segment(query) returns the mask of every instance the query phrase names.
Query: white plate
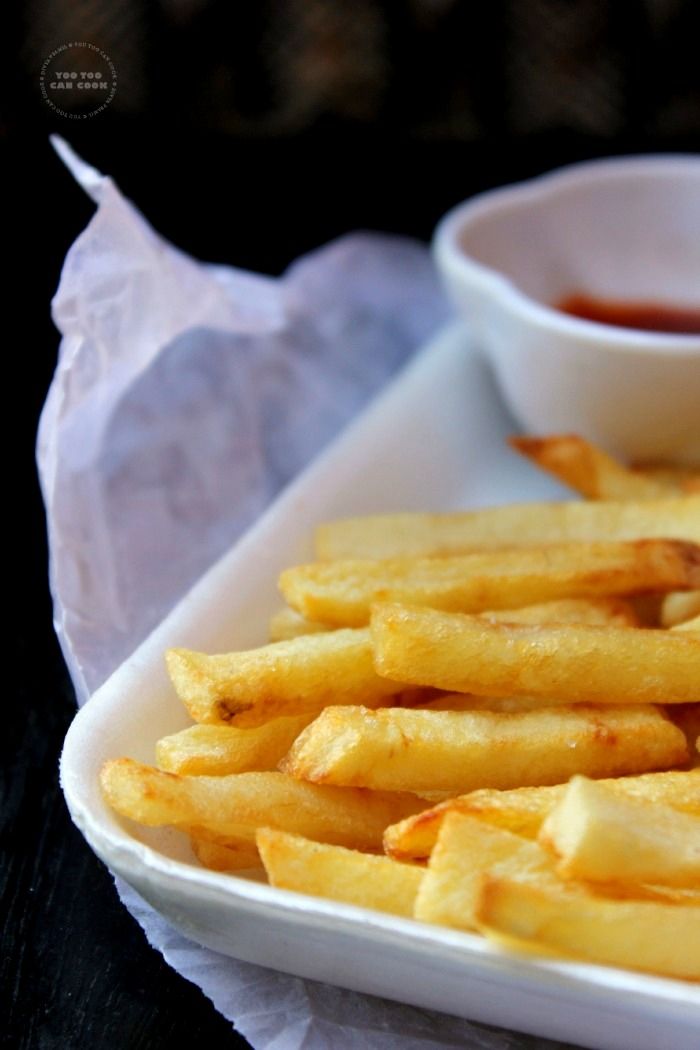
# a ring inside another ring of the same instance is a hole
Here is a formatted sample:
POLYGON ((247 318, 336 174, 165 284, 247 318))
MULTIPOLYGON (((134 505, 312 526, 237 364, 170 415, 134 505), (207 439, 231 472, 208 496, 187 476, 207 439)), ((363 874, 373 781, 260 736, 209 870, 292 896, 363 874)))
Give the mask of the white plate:
POLYGON ((188 724, 164 671, 163 650, 180 645, 214 652, 264 643, 268 616, 279 604, 275 581, 280 569, 310 556, 311 529, 321 520, 357 513, 483 505, 560 496, 563 491, 506 450, 503 438, 512 428, 484 364, 471 348, 465 330, 455 325, 434 339, 387 391, 276 502, 254 528, 198 584, 78 714, 66 738, 61 767, 62 782, 71 815, 95 852, 185 935, 217 951, 288 972, 494 1024, 594 1047, 643 1050, 683 1050, 698 1047, 700 989, 693 985, 604 967, 511 955, 477 937, 272 888, 255 881, 200 869, 181 835, 173 831, 144 829, 118 818, 101 800, 97 774, 104 759, 126 755, 152 763, 156 738, 188 724))

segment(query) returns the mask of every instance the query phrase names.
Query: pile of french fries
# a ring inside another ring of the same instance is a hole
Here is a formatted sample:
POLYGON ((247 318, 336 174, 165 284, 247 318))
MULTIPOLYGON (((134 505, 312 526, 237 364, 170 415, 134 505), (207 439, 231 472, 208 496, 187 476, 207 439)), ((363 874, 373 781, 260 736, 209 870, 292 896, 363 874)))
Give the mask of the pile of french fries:
POLYGON ((580 492, 587 500, 446 514, 401 514, 332 522, 318 528, 316 562, 284 571, 279 586, 289 606, 272 617, 269 643, 251 651, 212 655, 178 649, 166 653, 171 682, 196 724, 157 742, 155 768, 124 757, 104 764, 101 779, 104 796, 119 814, 146 825, 172 825, 188 835, 197 861, 212 869, 231 872, 262 867, 276 886, 485 935, 518 949, 594 961, 695 981, 700 979, 700 476, 690 468, 629 469, 579 437, 513 438, 512 447, 580 492))

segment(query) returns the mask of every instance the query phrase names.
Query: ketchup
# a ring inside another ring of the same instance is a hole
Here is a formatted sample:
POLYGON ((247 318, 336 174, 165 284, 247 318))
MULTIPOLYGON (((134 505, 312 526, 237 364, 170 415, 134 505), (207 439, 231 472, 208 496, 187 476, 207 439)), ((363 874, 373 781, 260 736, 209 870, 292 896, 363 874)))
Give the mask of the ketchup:
POLYGON ((664 333, 683 334, 700 334, 700 308, 668 305, 651 301, 622 301, 602 299, 581 294, 570 294, 554 305, 560 310, 568 314, 588 320, 614 326, 664 333))

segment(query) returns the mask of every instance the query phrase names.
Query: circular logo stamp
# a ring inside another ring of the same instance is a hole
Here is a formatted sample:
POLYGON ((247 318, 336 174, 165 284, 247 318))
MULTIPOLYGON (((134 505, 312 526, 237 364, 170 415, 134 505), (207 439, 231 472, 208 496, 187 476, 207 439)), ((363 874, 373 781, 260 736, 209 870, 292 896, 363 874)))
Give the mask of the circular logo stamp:
POLYGON ((113 99, 117 89, 117 74, 113 62, 105 52, 93 44, 81 41, 66 43, 52 51, 42 65, 40 76, 40 89, 45 102, 58 114, 69 119, 85 119, 96 115, 105 109, 113 99))

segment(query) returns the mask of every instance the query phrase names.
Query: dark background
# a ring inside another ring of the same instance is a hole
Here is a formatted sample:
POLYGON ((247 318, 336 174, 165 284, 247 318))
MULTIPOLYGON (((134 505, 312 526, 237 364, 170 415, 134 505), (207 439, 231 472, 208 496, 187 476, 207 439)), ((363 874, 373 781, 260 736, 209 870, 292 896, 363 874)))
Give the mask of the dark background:
POLYGON ((589 156, 655 151, 698 151, 700 144, 699 6, 690 0, 499 0, 478 4, 447 0, 356 0, 270 0, 248 5, 202 0, 60 2, 31 0, 6 17, 6 38, 11 44, 0 124, 5 232, 5 416, 9 423, 4 482, 6 516, 11 536, 6 553, 11 629, 4 637, 5 697, 1 801, 2 1045, 21 1048, 165 1047, 177 1036, 209 1039, 218 1047, 245 1045, 196 989, 168 969, 116 898, 111 879, 70 824, 57 784, 57 759, 75 703, 51 627, 43 515, 32 456, 37 418, 55 363, 58 338, 48 312, 65 252, 94 210, 47 146, 49 131, 62 133, 86 159, 112 175, 160 232, 194 256, 276 274, 302 252, 353 228, 380 229, 427 238, 445 209, 474 192, 589 156), (92 118, 71 120, 51 110, 38 87, 41 66, 53 49, 71 40, 90 41, 110 55, 118 74, 117 92, 109 107, 92 118))

